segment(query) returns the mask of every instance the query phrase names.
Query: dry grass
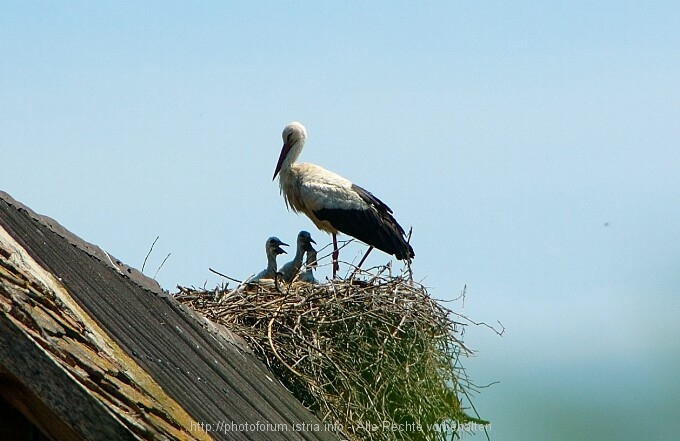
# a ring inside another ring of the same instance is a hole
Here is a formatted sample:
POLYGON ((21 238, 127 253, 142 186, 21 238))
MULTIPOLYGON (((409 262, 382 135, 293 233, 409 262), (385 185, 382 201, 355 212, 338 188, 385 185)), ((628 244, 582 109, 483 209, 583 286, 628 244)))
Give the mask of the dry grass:
POLYGON ((177 299, 242 336, 285 386, 303 403, 327 423, 336 424, 342 435, 352 440, 441 440, 456 438, 461 430, 455 426, 467 423, 486 424, 482 419, 470 416, 469 392, 476 388, 468 381, 459 358, 470 353, 461 340, 464 328, 473 322, 447 308, 429 296, 425 287, 408 279, 405 275, 391 276, 387 267, 380 267, 346 280, 334 281, 320 285, 301 283, 274 285, 241 286, 232 290, 221 288, 211 291, 181 288, 177 299), (433 428, 435 423, 445 423, 433 428))

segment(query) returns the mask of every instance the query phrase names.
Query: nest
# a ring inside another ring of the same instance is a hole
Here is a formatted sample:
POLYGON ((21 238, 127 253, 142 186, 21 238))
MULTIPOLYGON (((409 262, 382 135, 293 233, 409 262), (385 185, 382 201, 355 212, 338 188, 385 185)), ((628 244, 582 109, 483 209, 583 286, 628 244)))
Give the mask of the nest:
POLYGON ((221 323, 244 338, 262 361, 268 365, 276 377, 306 406, 341 435, 352 440, 441 440, 454 438, 470 423, 484 425, 488 422, 468 414, 471 405, 469 392, 476 390, 466 376, 459 359, 470 352, 461 340, 464 327, 473 322, 447 308, 429 296, 424 286, 414 282, 404 275, 392 277, 387 266, 363 271, 346 280, 334 280, 320 286, 305 283, 241 285, 235 289, 219 288, 212 291, 180 287, 176 298, 215 322, 221 323))

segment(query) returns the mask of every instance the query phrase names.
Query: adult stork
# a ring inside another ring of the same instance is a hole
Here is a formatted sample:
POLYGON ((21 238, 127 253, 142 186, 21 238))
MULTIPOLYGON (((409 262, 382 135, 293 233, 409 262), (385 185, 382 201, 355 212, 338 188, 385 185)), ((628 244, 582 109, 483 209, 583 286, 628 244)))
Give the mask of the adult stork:
POLYGON ((409 260, 415 256, 413 249, 406 240, 404 231, 394 218, 391 209, 373 194, 343 177, 314 164, 296 162, 305 144, 307 136, 305 127, 298 122, 292 122, 283 129, 282 137, 284 142, 273 177, 279 176, 279 184, 287 207, 295 212, 303 212, 320 230, 330 233, 333 239, 333 278, 338 270, 338 258, 337 233, 342 232, 362 241, 370 246, 366 254, 374 247, 401 260, 409 260))

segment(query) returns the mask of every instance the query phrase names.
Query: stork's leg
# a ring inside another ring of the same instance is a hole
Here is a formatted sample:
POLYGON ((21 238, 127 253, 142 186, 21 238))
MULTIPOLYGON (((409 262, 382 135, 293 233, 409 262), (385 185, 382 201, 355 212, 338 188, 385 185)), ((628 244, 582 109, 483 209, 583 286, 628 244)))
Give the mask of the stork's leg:
POLYGON ((333 265, 333 277, 335 280, 337 271, 339 271, 339 264, 338 262, 339 258, 339 254, 337 242, 337 237, 335 233, 332 233, 333 243, 332 263, 333 265))
POLYGON ((369 246, 369 247, 364 255, 360 261, 357 266, 357 269, 361 268, 362 264, 363 264, 370 253, 373 249, 374 248, 373 246, 369 246))

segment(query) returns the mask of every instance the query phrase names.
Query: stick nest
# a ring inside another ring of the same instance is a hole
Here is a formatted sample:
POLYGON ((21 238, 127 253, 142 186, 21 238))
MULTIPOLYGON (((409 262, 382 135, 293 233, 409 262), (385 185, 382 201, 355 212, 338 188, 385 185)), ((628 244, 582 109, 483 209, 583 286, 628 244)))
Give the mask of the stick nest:
POLYGON ((306 406, 327 424, 333 424, 340 434, 352 440, 442 440, 458 437, 461 425, 472 422, 483 425, 487 422, 467 414, 463 402, 469 402, 469 391, 474 389, 459 362, 459 357, 470 353, 461 340, 464 327, 473 322, 449 309, 428 295, 425 287, 403 276, 383 276, 389 268, 381 267, 347 280, 334 280, 320 286, 305 283, 241 285, 232 291, 224 287, 211 291, 180 287, 176 298, 215 322, 221 323, 244 338, 262 361, 268 365, 276 377, 306 406))

